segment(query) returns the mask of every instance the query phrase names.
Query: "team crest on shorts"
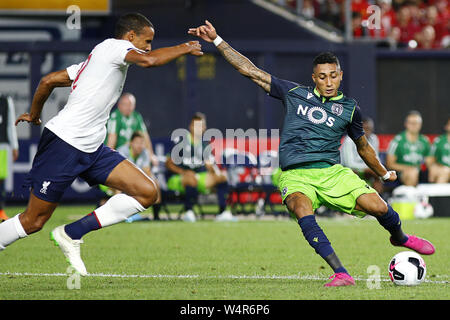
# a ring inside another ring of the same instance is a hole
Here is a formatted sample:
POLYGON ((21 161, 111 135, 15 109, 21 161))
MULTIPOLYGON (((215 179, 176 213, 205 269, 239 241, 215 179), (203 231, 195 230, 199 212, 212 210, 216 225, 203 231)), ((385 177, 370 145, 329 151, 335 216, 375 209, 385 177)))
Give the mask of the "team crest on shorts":
POLYGON ((51 182, 49 181, 44 181, 42 185, 42 188, 40 189, 40 193, 45 194, 47 194, 47 189, 51 182))
POLYGON ((331 109, 332 113, 338 116, 340 116, 343 112, 343 106, 342 104, 334 103, 333 103, 331 107, 331 109))
POLYGON ((285 196, 288 190, 287 187, 284 187, 282 190, 282 196, 285 196))

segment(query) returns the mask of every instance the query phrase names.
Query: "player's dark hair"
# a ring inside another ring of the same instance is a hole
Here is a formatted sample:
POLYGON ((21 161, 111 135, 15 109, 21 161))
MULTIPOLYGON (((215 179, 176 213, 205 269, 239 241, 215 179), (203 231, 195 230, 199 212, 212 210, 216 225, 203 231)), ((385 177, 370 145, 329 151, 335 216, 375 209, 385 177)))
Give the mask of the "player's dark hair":
POLYGON ((138 137, 143 138, 144 138, 143 134, 141 132, 137 131, 135 131, 132 135, 130 139, 130 141, 132 141, 136 138, 138 137))
POLYGON ((129 31, 133 30, 137 35, 141 32, 144 27, 149 27, 154 28, 153 25, 146 17, 139 13, 128 13, 120 17, 116 23, 114 35, 116 39, 120 39, 129 31))
POLYGON ((313 63, 313 70, 317 65, 322 64, 336 64, 338 68, 340 68, 340 64, 339 60, 335 54, 331 52, 322 52, 314 58, 313 63))

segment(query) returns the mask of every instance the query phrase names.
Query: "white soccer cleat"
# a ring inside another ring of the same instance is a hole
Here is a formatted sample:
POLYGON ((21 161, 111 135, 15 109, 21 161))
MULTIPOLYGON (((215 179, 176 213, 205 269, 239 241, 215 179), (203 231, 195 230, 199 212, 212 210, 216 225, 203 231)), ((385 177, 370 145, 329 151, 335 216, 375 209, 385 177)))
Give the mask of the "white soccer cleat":
POLYGON ((65 225, 57 227, 52 231, 50 233, 50 239, 54 241, 55 245, 59 247, 62 251, 65 256, 67 261, 79 274, 83 276, 87 275, 87 271, 83 262, 81 258, 80 251, 80 246, 83 240, 74 240, 69 237, 66 233, 64 229, 65 225))

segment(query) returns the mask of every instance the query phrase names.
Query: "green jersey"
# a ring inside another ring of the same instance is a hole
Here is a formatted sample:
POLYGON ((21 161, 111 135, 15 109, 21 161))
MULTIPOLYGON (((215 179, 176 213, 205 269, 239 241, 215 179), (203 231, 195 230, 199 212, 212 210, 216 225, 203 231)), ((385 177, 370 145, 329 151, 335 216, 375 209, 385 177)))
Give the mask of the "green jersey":
POLYGON ((406 131, 403 132, 395 136, 393 140, 390 142, 387 153, 396 156, 397 160, 397 163, 419 167, 424 161, 426 157, 430 155, 430 144, 429 139, 425 136, 421 134, 419 135, 418 139, 414 142, 409 141, 406 136, 406 131))
POLYGON ((447 135, 445 134, 436 138, 431 148, 431 150, 430 155, 435 157, 437 163, 450 167, 450 141, 447 135))
MULTIPOLYGON (((117 134, 117 142, 115 148, 116 149, 126 144, 130 141, 131 137, 134 132, 138 131, 142 133, 147 133, 147 130, 144 121, 142 117, 138 112, 134 111, 131 115, 127 117, 123 115, 117 108, 116 110, 112 112, 107 124, 107 130, 108 136, 111 132, 117 134)), ((106 137, 105 144, 107 140, 106 137)))
POLYGON ((340 163, 340 153, 341 139, 347 133, 354 141, 364 135, 361 112, 355 100, 345 97, 340 91, 336 97, 328 98, 322 97, 315 88, 303 86, 272 76, 270 96, 281 99, 285 108, 285 116, 280 141, 279 151, 280 167, 284 170, 299 168, 323 168, 332 166, 340 163))

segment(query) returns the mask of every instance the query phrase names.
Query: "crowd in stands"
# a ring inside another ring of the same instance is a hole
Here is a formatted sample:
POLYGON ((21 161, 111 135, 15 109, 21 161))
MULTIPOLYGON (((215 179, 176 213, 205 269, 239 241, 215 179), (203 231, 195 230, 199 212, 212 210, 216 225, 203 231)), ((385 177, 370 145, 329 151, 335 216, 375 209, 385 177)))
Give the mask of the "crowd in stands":
MULTIPOLYGON (((400 47, 408 47, 412 49, 429 49, 450 48, 450 0, 352 0, 351 6, 352 12, 352 22, 353 38, 367 37, 380 40, 384 40, 396 43, 400 47), (381 15, 378 23, 373 15, 376 9, 381 15)), ((302 8, 297 8, 297 0, 272 0, 271 1, 301 13, 307 17, 319 19, 343 31, 345 30, 345 0, 302 0, 302 8)))

